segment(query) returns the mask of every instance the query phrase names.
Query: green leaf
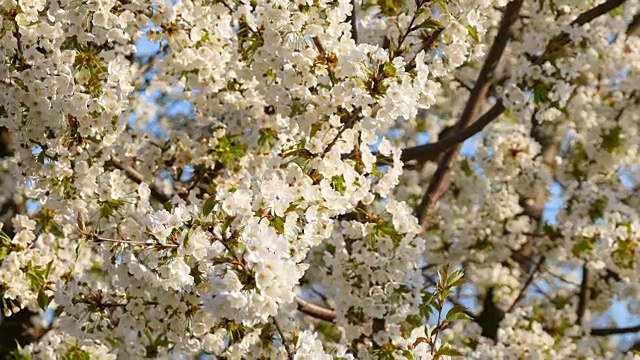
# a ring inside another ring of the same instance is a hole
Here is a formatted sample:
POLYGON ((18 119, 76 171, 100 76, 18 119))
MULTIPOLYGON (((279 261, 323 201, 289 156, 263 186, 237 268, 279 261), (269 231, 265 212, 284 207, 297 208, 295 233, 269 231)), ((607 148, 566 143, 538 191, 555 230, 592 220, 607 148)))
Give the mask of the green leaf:
POLYGON ((435 358, 437 358, 441 356, 463 356, 462 352, 448 345, 442 345, 437 351, 434 357, 435 358))
POLYGON ((592 238, 584 237, 573 246, 571 251, 574 256, 579 257, 584 253, 593 251, 595 248, 596 242, 595 238, 592 238))
POLYGON ((423 318, 418 315, 414 315, 409 315, 405 320, 408 325, 413 329, 422 325, 423 323, 423 318))
POLYGON ((403 350, 403 356, 408 360, 415 360, 415 356, 413 354, 410 350, 403 350))
POLYGON ((445 322, 449 323, 456 320, 473 320, 470 316, 466 314, 466 310, 467 310, 464 306, 460 305, 455 305, 448 311, 446 316, 445 317, 445 322))
POLYGON ((42 208, 39 213, 34 217, 38 225, 41 226, 43 232, 52 234, 58 237, 64 237, 64 232, 63 234, 62 226, 54 220, 54 214, 52 210, 44 208, 42 208))
POLYGON ((455 271, 449 275, 447 282, 447 288, 450 288, 456 286, 461 283, 459 281, 463 279, 464 274, 463 270, 457 270, 455 271))
POLYGON ((610 153, 613 153, 620 149, 624 142, 623 139, 622 128, 618 125, 615 126, 607 131, 601 130, 600 136, 602 145, 602 147, 610 153))
POLYGON ((273 216, 273 217, 270 221, 270 225, 275 229, 278 234, 280 234, 284 233, 284 225, 285 221, 284 218, 277 216, 273 216))
POLYGON ((461 163, 461 168, 463 172, 466 176, 471 176, 473 175, 473 171, 471 168, 467 159, 463 159, 463 160, 461 163))
POLYGON ((375 5, 379 6, 382 14, 389 17, 396 16, 400 13, 403 5, 404 0, 375 0, 365 4, 365 9, 368 7, 375 6, 375 5))
POLYGON ((215 205, 216 205, 216 201, 214 196, 210 196, 210 197, 206 199, 203 205, 203 214, 205 217, 209 215, 212 211, 215 205))
POLYGON ((413 29, 416 30, 420 29, 429 30, 439 30, 444 29, 444 25, 440 22, 438 20, 432 19, 428 19, 417 25, 415 25, 413 29))
POLYGON ((444 0, 435 0, 435 3, 439 5, 442 9, 445 14, 449 17, 451 17, 451 15, 446 6, 444 0))
POLYGON ((387 61, 384 65, 383 70, 385 77, 395 77, 397 72, 396 68, 394 66, 391 62, 387 61))
POLYGON ((32 359, 31 355, 24 354, 24 351, 22 347, 19 342, 15 339, 14 339, 16 343, 16 348, 12 352, 8 354, 7 359, 10 360, 30 360, 32 359))
POLYGON ((466 28, 468 32, 468 33, 472 38, 472 39, 478 43, 480 42, 480 39, 476 29, 472 26, 471 25, 467 25, 466 28))
POLYGON ((533 89, 534 100, 535 104, 539 104, 541 103, 548 102, 549 100, 549 94, 551 91, 553 86, 549 84, 547 84, 543 82, 537 82, 533 89))
POLYGON ((420 307, 420 315, 425 318, 429 318, 430 315, 434 313, 434 306, 433 301, 435 297, 436 296, 432 293, 424 293, 423 298, 422 297, 423 303, 420 307))
POLYGON ((44 272, 44 277, 45 279, 48 278, 53 264, 53 260, 51 260, 46 266, 44 272))
POLYGON ((633 269, 635 266, 635 260, 638 246, 636 240, 626 239, 618 239, 615 244, 617 245, 612 253, 612 258, 615 264, 620 267, 626 269, 633 269))
POLYGON ((42 270, 41 268, 32 268, 27 274, 29 278, 30 288, 35 291, 38 291, 44 283, 44 279, 43 275, 42 270))
POLYGON ((517 124, 518 122, 518 120, 510 116, 510 112, 508 108, 504 110, 503 114, 507 121, 512 124, 517 124))
POLYGON ((610 11, 609 12, 610 16, 614 17, 622 15, 624 12, 624 6, 619 6, 617 7, 616 7, 610 11))
POLYGON ((47 295, 44 289, 42 289, 38 292, 37 297, 37 302, 39 307, 43 310, 47 310, 48 306, 52 300, 52 296, 47 295))
POLYGON ((439 282, 441 284, 444 286, 447 282, 447 281, 449 274, 449 264, 444 264, 446 265, 442 265, 440 269, 438 270, 439 282))
POLYGON ((259 130, 259 138, 258 143, 261 148, 264 148, 271 149, 272 143, 272 141, 276 139, 277 137, 277 133, 274 129, 270 128, 264 128, 259 130))
POLYGON ((119 199, 111 199, 103 202, 100 202, 100 206, 99 210, 100 214, 100 217, 108 220, 116 212, 124 205, 124 201, 119 199))
POLYGON ((91 357, 89 353, 77 347, 73 347, 73 348, 63 355, 61 359, 66 360, 91 360, 91 357))
POLYGON ((604 217, 604 212, 608 204, 608 200, 604 198, 603 198, 595 200, 593 203, 591 203, 589 210, 589 215, 592 221, 595 221, 604 217))
POLYGON ((0 228, 0 243, 7 244, 9 244, 10 243, 12 239, 0 228))
POLYGON ((218 143, 215 147, 210 150, 210 153, 217 157, 219 162, 223 164, 226 167, 230 167, 234 164, 241 158, 246 154, 247 144, 240 142, 235 140, 235 135, 228 134, 219 138, 218 139, 218 143))
POLYGON ((331 178, 331 187, 336 191, 343 195, 346 188, 345 183, 345 181, 343 175, 336 175, 331 178))

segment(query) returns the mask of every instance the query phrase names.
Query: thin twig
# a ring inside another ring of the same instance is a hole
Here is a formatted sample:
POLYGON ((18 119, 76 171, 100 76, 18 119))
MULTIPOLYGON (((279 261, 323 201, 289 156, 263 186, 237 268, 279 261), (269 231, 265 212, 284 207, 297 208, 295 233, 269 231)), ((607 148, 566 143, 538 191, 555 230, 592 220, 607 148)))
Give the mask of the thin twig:
POLYGON ((341 119, 345 122, 344 123, 339 130, 338 133, 326 147, 322 154, 323 157, 330 152, 333 147, 338 141, 344 132, 349 129, 352 129, 356 123, 362 120, 362 108, 360 107, 355 108, 341 119))
POLYGON ((435 354, 438 338, 440 331, 442 314, 443 312, 443 304, 440 304, 439 308, 438 309, 438 315, 436 325, 437 326, 434 337, 433 341, 430 345, 431 349, 431 355, 435 354))
POLYGON ((294 355, 278 323, 275 318, 272 318, 273 322, 274 325, 279 335, 286 352, 288 360, 292 360, 294 359, 294 355))
POLYGON ((532 284, 535 277, 540 270, 546 258, 544 256, 537 262, 536 266, 529 276, 518 294, 516 298, 506 312, 506 313, 510 313, 515 307, 523 297, 526 292, 531 284, 532 284))
MULTIPOLYGON (((475 319, 477 315, 468 310, 466 306, 462 305, 460 302, 455 299, 452 298, 452 297, 448 297, 445 299, 455 306, 458 306, 463 308, 462 312, 473 319, 475 319)), ((438 283, 437 282, 429 276, 425 275, 424 276, 425 278, 430 285, 434 286, 438 283)))
POLYGON ((321 298, 324 304, 328 304, 328 299, 326 295, 313 287, 314 286, 310 286, 309 289, 313 294, 321 298))
MULTIPOLYGON (((125 173, 128 178, 138 184, 144 183, 145 181, 144 177, 136 170, 129 166, 124 165, 121 161, 117 159, 112 157, 107 163, 115 168, 120 170, 125 173)), ((157 200, 163 203, 167 202, 171 200, 171 196, 164 193, 159 187, 152 183, 147 183, 150 189, 151 195, 157 200)))
POLYGON ((331 67, 329 59, 329 55, 326 51, 326 49, 318 36, 314 36, 312 39, 313 42, 320 55, 326 64, 329 76, 331 83, 335 85, 337 83, 337 79, 331 67))
MULTIPOLYGON (((576 27, 583 25, 590 22, 600 16, 609 12, 622 5, 627 0, 610 0, 601 4, 582 13, 570 23, 571 26, 576 27)), ((563 31, 552 39, 548 44, 544 53, 533 63, 537 65, 542 65, 548 60, 550 55, 554 53, 562 47, 570 43, 571 41, 571 37, 569 33, 563 31)))
POLYGON ((472 92, 472 88, 468 85, 461 79, 457 76, 454 76, 453 80, 457 82, 464 88, 470 92, 471 90, 472 92))
POLYGON ((404 42, 410 33, 415 30, 413 26, 419 14, 420 7, 418 7, 414 13, 408 25, 406 30, 402 36, 398 39, 398 42, 396 46, 396 49, 400 50, 404 42))
POLYGON ((235 10, 228 4, 227 3, 225 0, 220 0, 220 3, 222 3, 224 7, 225 7, 233 14, 235 10))
POLYGON ((425 52, 430 50, 433 45, 444 30, 443 28, 436 30, 428 36, 422 45, 422 48, 425 52))
POLYGON ((156 247, 159 248, 175 248, 179 246, 176 244, 163 244, 152 242, 143 242, 135 241, 127 239, 118 239, 108 238, 97 236, 89 237, 89 239, 95 242, 107 242, 119 244, 124 244, 136 246, 156 247))
POLYGON ((312 38, 312 40, 318 51, 322 56, 326 56, 326 51, 324 46, 318 36, 316 36, 312 38))

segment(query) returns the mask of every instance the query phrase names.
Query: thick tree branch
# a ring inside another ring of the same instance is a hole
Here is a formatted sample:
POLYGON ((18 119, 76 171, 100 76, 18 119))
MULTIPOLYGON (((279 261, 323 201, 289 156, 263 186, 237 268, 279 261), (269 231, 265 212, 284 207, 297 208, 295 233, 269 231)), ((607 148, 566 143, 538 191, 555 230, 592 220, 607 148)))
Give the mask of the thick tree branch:
MULTIPOLYGON (((477 115, 483 104, 495 70, 505 49, 510 37, 510 29, 517 19, 523 0, 513 0, 506 6, 505 13, 501 21, 496 37, 479 74, 460 119, 456 125, 458 133, 469 125, 477 115)), ((419 206, 417 216, 424 229, 427 225, 427 220, 434 209, 438 201, 449 185, 452 169, 461 149, 461 143, 458 142, 445 156, 439 165, 419 206)))
POLYGON ((505 315, 504 311, 499 308, 494 300, 494 287, 489 287, 485 295, 481 312, 475 319, 482 329, 482 336, 495 340, 497 340, 497 335, 500 323, 505 315))

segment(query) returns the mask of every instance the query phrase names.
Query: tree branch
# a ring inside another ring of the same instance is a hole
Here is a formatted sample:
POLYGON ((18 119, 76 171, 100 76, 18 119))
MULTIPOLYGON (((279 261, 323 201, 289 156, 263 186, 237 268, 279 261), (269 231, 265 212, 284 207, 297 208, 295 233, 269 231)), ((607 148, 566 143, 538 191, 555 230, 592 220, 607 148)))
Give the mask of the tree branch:
MULTIPOLYGON (((475 318, 477 323, 480 324, 483 330, 482 335, 495 340, 497 336, 497 331, 501 320, 505 315, 495 304, 492 298, 494 289, 490 287, 487 292, 484 301, 483 309, 479 316, 475 318)), ((582 25, 611 10, 625 2, 617 0, 605 3, 587 11, 576 18, 571 24, 577 26, 582 25)), ((570 42, 570 37, 563 33, 550 42, 545 51, 536 63, 541 63, 545 58, 550 50, 554 50, 552 44, 564 46, 570 42)), ((438 184, 445 183, 443 179, 437 177, 442 177, 442 171, 437 171, 432 180, 432 185, 434 181, 438 184)), ((428 213, 423 210, 419 215, 423 228, 425 227, 424 220, 428 213)), ((498 99, 497 106, 502 106, 502 102, 498 99)), ((436 202, 431 199, 431 203, 426 202, 428 206, 436 202)), ((449 164, 447 171, 451 171, 451 164, 449 164)), ((453 158, 449 158, 444 160, 453 161, 453 158)), ((496 119, 499 113, 494 118, 488 121, 496 119)), ((634 331, 640 331, 640 327, 634 331)), ((455 149, 459 149, 459 144, 455 149)), ((440 165, 438 170, 441 170, 440 165)), ((529 246, 532 243, 528 242, 529 246)))
POLYGON ((577 311, 577 317, 576 324, 581 326, 590 298, 591 292, 591 288, 589 287, 590 275, 590 270, 586 263, 583 267, 583 275, 580 287, 579 297, 577 311))
POLYGON ((353 42, 358 43, 357 21, 356 6, 356 0, 351 0, 352 9, 351 14, 348 18, 349 21, 351 25, 351 38, 355 41, 353 42))
POLYGON ((640 13, 637 13, 634 17, 631 22, 628 26, 626 32, 626 36, 638 35, 638 31, 640 28, 640 13))
POLYGON ((470 125, 452 135, 445 138, 437 142, 426 144, 404 149, 401 156, 401 161, 406 162, 413 160, 423 161, 436 159, 440 154, 472 137, 480 132, 497 117, 504 112, 505 108, 500 101, 489 110, 470 125))
MULTIPOLYGON (((505 109, 501 100, 498 100, 496 104, 486 113, 479 118, 476 122, 483 121, 478 124, 472 129, 467 130, 459 128, 459 132, 465 130, 462 134, 455 134, 451 138, 447 138, 438 142, 408 148, 403 150, 402 159, 403 162, 414 160, 423 161, 434 160, 442 153, 455 146, 483 130, 486 126, 498 117, 505 109)), ((576 26, 583 25, 621 5, 627 0, 610 0, 583 13, 573 20, 571 25, 576 26)), ((640 14, 638 14, 629 26, 627 30, 627 34, 632 34, 640 25, 640 14)), ((551 43, 569 36, 565 33, 562 33, 549 43, 551 43)), ((547 54, 543 54, 539 59, 545 59, 547 54)), ((470 94, 469 102, 467 104, 468 106, 472 98, 470 94)))
MULTIPOLYGON (((455 306, 458 306, 463 308, 462 312, 468 316, 475 320, 477 316, 477 315, 473 313, 458 301, 450 296, 449 296, 445 299, 455 306)), ((430 285, 435 286, 437 283, 434 279, 427 275, 424 275, 425 278, 430 285)))
POLYGON ((631 333, 636 332, 640 332, 640 325, 636 325, 634 326, 618 328, 597 328, 591 329, 590 335, 595 336, 607 336, 614 335, 631 333))
POLYGON ((384 331, 386 327, 386 323, 385 319, 375 318, 374 318, 372 322, 372 332, 371 336, 373 344, 373 349, 375 350, 373 351, 381 349, 381 344, 378 344, 375 340, 375 334, 379 332, 384 331))
POLYGON ((288 360, 292 360, 294 359, 294 355, 291 349, 289 344, 284 336, 284 335, 278 323, 275 318, 272 318, 274 326, 280 337, 283 345, 287 354, 287 358, 288 360))
POLYGON ((296 295, 295 300, 298 306, 298 311, 317 319, 329 322, 334 322, 336 317, 335 311, 331 309, 325 308, 321 306, 313 304, 304 300, 296 295))
POLYGON ((456 82, 457 82, 464 88, 468 91, 472 91, 472 88, 468 85, 462 79, 457 76, 454 76, 453 80, 456 82))
MULTIPOLYGON (((138 184, 145 182, 144 176, 136 170, 129 166, 124 165, 121 161, 117 159, 112 157, 106 164, 111 166, 124 172, 127 177, 131 180, 138 184)), ((147 183, 148 187, 149 186, 152 197, 159 201, 163 203, 167 202, 171 200, 171 196, 163 192, 159 187, 152 183, 147 183)))
POLYGON ((444 30, 445 29, 437 29, 432 33, 423 41, 422 48, 425 52, 430 50, 433 45, 444 30))
POLYGON ((534 269, 528 277, 518 295, 512 304, 509 308, 506 313, 510 313, 515 307, 522 298, 531 284, 532 284, 535 277, 542 267, 543 263, 545 262, 546 258, 543 256, 537 263, 534 269))
MULTIPOLYGON (((298 310, 303 313, 312 317, 329 322, 334 322, 336 317, 335 311, 306 301, 297 296, 295 299, 298 306, 298 310)), ((124 172, 128 178, 138 184, 145 182, 143 176, 133 168, 126 166, 120 161, 114 158, 113 158, 106 163, 124 172)), ((163 191, 153 184, 148 184, 150 188, 152 197, 161 202, 165 202, 170 201, 171 197, 163 192, 163 191)))
MULTIPOLYGON (((459 132, 469 125, 477 115, 480 110, 485 98, 496 68, 505 49, 510 37, 510 29, 517 19, 523 0, 513 0, 506 6, 505 13, 501 21, 498 32, 494 40, 493 44, 481 69, 479 74, 460 119, 456 126, 459 132)), ((418 218, 423 228, 426 228, 429 216, 434 209, 438 201, 449 185, 453 165, 459 154, 461 149, 461 143, 458 142, 445 156, 440 163, 418 208, 418 218)), ((493 110, 499 109, 504 106, 500 102, 498 107, 493 110)))
POLYGON ((571 22, 571 26, 580 26, 592 21, 596 18, 613 10, 621 5, 627 1, 625 0, 609 0, 583 13, 571 22))

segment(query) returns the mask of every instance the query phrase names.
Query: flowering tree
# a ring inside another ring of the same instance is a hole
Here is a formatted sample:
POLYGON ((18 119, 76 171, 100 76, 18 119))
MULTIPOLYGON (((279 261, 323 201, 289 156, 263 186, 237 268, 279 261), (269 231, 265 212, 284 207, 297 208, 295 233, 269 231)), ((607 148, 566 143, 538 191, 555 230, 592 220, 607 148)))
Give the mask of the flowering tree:
POLYGON ((622 307, 629 316, 639 315, 640 170, 638 163, 640 106, 640 2, 629 0, 403 0, 329 1, 165 0, 0 0, 0 106, 3 231, 0 235, 1 355, 21 359, 127 359, 211 355, 224 358, 343 359, 439 359, 459 355, 481 359, 634 358, 629 345, 611 336, 640 332, 640 326, 622 326, 610 317, 612 307, 622 307), (153 56, 138 57, 135 44, 144 37, 161 47, 153 56), (544 211, 553 187, 563 203, 552 218, 544 211), (189 103, 186 115, 168 111, 159 100, 189 103), (468 140, 470 150, 461 155, 462 143, 468 140))

